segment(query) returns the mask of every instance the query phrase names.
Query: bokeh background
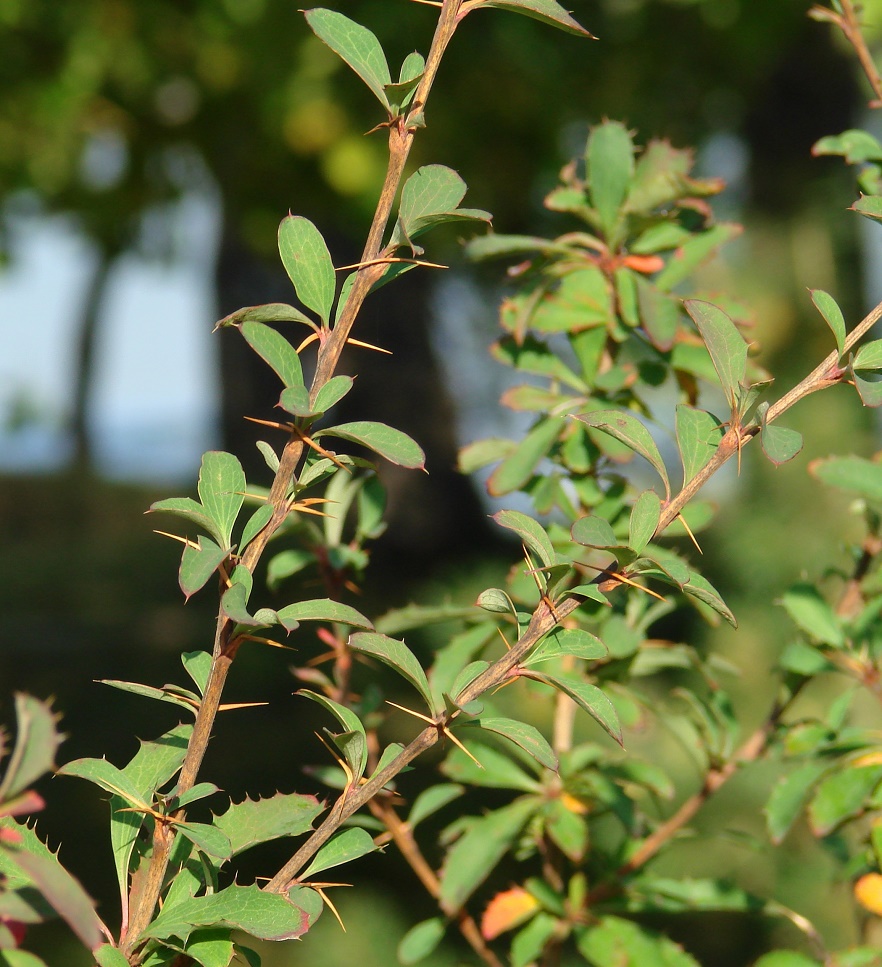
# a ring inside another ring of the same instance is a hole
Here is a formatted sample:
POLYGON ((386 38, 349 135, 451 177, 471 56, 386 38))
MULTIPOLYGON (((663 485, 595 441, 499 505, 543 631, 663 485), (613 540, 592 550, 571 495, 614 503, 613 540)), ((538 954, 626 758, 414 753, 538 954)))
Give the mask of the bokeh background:
MULTIPOLYGON (((229 448, 257 475, 262 467, 245 414, 269 417, 277 392, 273 378, 230 332, 211 336, 213 321, 240 306, 291 298, 275 252, 275 227, 288 209, 319 224, 339 265, 356 261, 384 170, 384 138, 365 134, 378 121, 370 93, 310 32, 290 0, 0 0, 0 541, 0 719, 8 721, 14 689, 54 698, 69 735, 62 756, 104 755, 120 764, 133 754, 136 737, 151 738, 175 724, 174 712, 94 683, 106 677, 158 683, 180 680, 180 652, 209 646, 213 607, 207 594, 184 606, 176 585, 177 548, 155 535, 143 512, 153 499, 192 492, 202 450, 229 448)), ((639 135, 695 146, 699 171, 729 181, 716 211, 747 226, 704 281, 736 291, 749 310, 762 359, 786 389, 830 349, 830 336, 812 308, 806 287, 828 289, 853 321, 882 296, 881 229, 846 211, 855 196, 852 176, 839 161, 809 156, 815 139, 870 120, 854 59, 827 27, 808 20, 806 0, 570 0, 576 17, 601 39, 589 43, 503 11, 481 11, 465 20, 446 58, 412 162, 449 164, 470 184, 467 204, 491 210, 499 232, 556 230, 540 202, 563 164, 582 149, 589 125, 605 117, 623 118, 639 135)), ((390 475, 390 528, 377 544, 360 608, 373 615, 410 601, 463 600, 500 579, 511 551, 489 525, 481 489, 454 472, 457 445, 512 426, 496 403, 504 378, 487 360, 502 272, 465 267, 453 233, 432 242, 429 255, 453 267, 442 275, 412 273, 368 302, 360 337, 394 349, 394 357, 360 354, 353 413, 399 425, 427 448, 431 475, 390 475)), ((713 578, 740 617, 739 632, 709 631, 688 620, 681 633, 703 636, 741 669, 732 690, 749 726, 764 714, 772 684, 769 672, 790 631, 774 599, 803 573, 816 576, 838 560, 857 527, 844 498, 824 491, 805 474, 808 459, 852 447, 867 455, 877 449, 875 418, 843 390, 804 402, 793 419, 808 434, 805 453, 776 471, 748 452, 740 481, 729 475, 715 488, 722 515, 704 542, 713 578)), ((750 843, 771 778, 758 770, 726 789, 695 840, 676 853, 682 870, 728 876, 814 916, 834 947, 855 940, 857 928, 835 862, 798 831, 777 857, 750 843)), ((318 788, 296 770, 320 755, 300 713, 284 654, 254 652, 237 664, 230 697, 270 704, 223 718, 204 773, 236 796, 318 788)), ((266 965, 390 965, 399 935, 430 912, 406 868, 390 853, 353 868, 357 889, 335 897, 350 933, 326 916, 304 942, 266 953, 266 965)), ((40 824, 113 921, 113 888, 104 804, 91 786, 60 778, 46 785, 52 805, 40 824)), ((414 48, 427 50, 436 10, 410 0, 337 0, 326 3, 374 29, 395 64, 414 48)), ((782 937, 770 923, 699 917, 674 928, 703 964, 742 965, 782 937)), ((60 929, 36 937, 49 963, 82 964, 60 929)), ((882 30, 882 3, 871 2, 864 11, 871 38, 882 30)), ((436 964, 457 963, 454 946, 439 953, 436 964)))

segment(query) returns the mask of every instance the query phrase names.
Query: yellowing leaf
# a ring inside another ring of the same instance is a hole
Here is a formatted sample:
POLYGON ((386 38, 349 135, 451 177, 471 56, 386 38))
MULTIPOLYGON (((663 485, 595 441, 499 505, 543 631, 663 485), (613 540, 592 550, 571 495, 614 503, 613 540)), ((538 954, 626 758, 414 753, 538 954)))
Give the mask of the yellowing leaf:
POLYGON ((483 915, 481 923, 481 933, 485 940, 492 940, 501 934, 521 924, 539 909, 539 902, 529 893, 521 887, 514 888, 497 894, 489 903, 483 915))
POLYGON ((854 896, 858 903, 866 909, 878 916, 882 916, 882 873, 869 873, 860 877, 854 885, 854 896))

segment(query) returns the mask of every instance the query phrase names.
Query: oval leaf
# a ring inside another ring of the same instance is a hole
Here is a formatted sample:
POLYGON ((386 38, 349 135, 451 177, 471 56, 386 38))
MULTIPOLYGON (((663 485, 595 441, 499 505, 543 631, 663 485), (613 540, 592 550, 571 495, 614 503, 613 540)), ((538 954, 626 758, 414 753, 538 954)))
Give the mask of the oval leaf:
POLYGON ((379 634, 362 632, 351 635, 349 641, 349 647, 354 650, 371 656, 392 668, 408 680, 413 687, 417 690, 431 710, 433 706, 428 680, 420 663, 403 642, 379 634))
POLYGON ((630 518, 629 541, 629 547, 639 554, 651 540, 658 526, 661 510, 661 501, 657 494, 650 490, 641 493, 632 510, 630 518))
POLYGON ((826 292, 819 289, 811 290, 811 297, 814 304, 830 328, 834 336, 838 353, 841 359, 843 354, 846 337, 846 323, 841 310, 835 300, 826 292))
POLYGON ((537 555, 544 566, 549 567, 555 564, 556 558, 551 541, 543 527, 534 520, 521 512, 510 510, 498 511, 494 516, 494 520, 501 526, 512 530, 520 536, 524 544, 537 555))
POLYGON ((314 436, 334 436, 360 444, 382 456, 391 462, 409 469, 425 469, 425 454, 416 442, 406 434, 385 424, 368 421, 358 421, 344 424, 322 430, 314 436))
POLYGON ((366 830, 359 827, 352 827, 337 834, 318 851, 310 864, 301 877, 306 878, 324 870, 350 862, 377 849, 371 836, 366 830))
POLYGON ((704 340, 725 395, 731 407, 735 410, 739 386, 745 381, 747 364, 747 344, 735 324, 723 310, 709 303, 697 300, 686 300, 685 306, 704 340))
POLYGON ((324 325, 328 324, 333 303, 336 284, 334 268, 327 246, 319 230, 305 217, 288 215, 280 224, 278 235, 279 250, 283 264, 301 302, 319 315, 324 325))
POLYGON ((670 499, 670 486, 666 469, 659 450, 646 427, 634 415, 622 410, 599 410, 583 415, 577 415, 576 418, 587 425, 607 433, 646 459, 658 472, 665 486, 666 498, 670 499))

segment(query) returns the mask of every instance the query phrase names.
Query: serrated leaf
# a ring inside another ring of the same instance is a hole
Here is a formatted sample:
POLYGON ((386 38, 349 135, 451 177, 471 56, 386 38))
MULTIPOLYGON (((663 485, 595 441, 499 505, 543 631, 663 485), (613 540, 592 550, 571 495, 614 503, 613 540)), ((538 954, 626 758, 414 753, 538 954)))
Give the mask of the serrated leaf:
POLYGON ((4 850, 6 864, 12 866, 12 871, 17 877, 34 886, 53 910, 67 923, 85 946, 90 950, 98 946, 104 939, 100 921, 95 912, 93 902, 81 885, 61 864, 58 858, 39 838, 33 828, 17 823, 10 817, 0 817, 0 828, 13 829, 20 834, 20 840, 13 849, 4 850))
POLYGON ((634 145, 630 134, 625 126, 619 122, 607 121, 591 129, 586 150, 586 171, 592 203, 598 214, 605 234, 613 246, 617 244, 616 229, 634 171, 634 145))
POLYGON ((353 607, 340 602, 325 598, 303 601, 292 604, 280 609, 277 613, 280 620, 284 625, 293 624, 305 621, 319 621, 338 622, 360 629, 373 630, 373 623, 353 607))
POLYGON ((639 554, 646 546, 654 535, 659 523, 661 511, 661 500, 654 491, 649 490, 641 493, 634 505, 630 516, 629 535, 629 547, 639 554))
MULTIPOLYGON (((300 216, 288 215, 279 225, 278 242, 281 260, 301 302, 318 314, 324 325, 328 325, 336 287, 336 276, 329 251, 322 235, 312 222, 300 216)), ((285 383, 290 386, 299 385, 295 382, 285 383)))
POLYGON ((300 877, 304 879, 323 871, 355 860, 378 849, 371 836, 365 829, 358 827, 352 827, 339 832, 322 847, 318 851, 310 864, 300 877))
POLYGON ((229 836, 233 856, 259 844, 284 837, 297 836, 310 831, 314 820, 325 808, 314 796, 277 793, 270 798, 254 800, 247 799, 239 803, 231 803, 227 811, 214 818, 214 825, 229 836))
POLYGON ((597 686, 568 675, 554 676, 532 672, 531 677, 547 684, 569 696, 576 704, 590 715, 618 744, 623 746, 623 738, 617 712, 611 701, 597 686))
POLYGON ((308 23, 315 34, 347 63, 371 90, 389 114, 393 114, 384 88, 391 83, 391 76, 385 54, 377 37, 367 28, 332 10, 316 8, 304 12, 308 23))
POLYGON ((587 546, 598 548, 620 547, 624 544, 615 534, 610 524, 605 518, 589 515, 578 520, 572 525, 571 532, 572 539, 577 543, 587 546))
POLYGON ((670 499, 670 485, 663 459, 650 433, 641 421, 631 414, 623 410, 598 410, 587 414, 575 415, 577 419, 588 426, 609 434, 630 449, 644 457, 658 472, 665 487, 666 499, 670 499))
POLYGON ((839 355, 841 360, 845 349, 846 331, 846 323, 841 310, 832 296, 820 289, 811 290, 811 299, 833 333, 839 355))
POLYGON ((304 380, 300 359, 293 345, 282 335, 270 327, 260 323, 248 322, 241 326, 242 335, 251 347, 277 374, 285 387, 297 390, 304 390, 304 380))
POLYGON ((350 709, 320 694, 307 689, 301 689, 296 693, 316 702, 337 718, 345 730, 343 735, 357 737, 341 743, 335 743, 344 755, 354 777, 356 783, 361 779, 367 765, 368 751, 367 737, 364 726, 358 716, 350 709))
POLYGON ((391 462, 410 469, 425 469, 425 454, 416 442, 406 434, 383 423, 367 421, 358 421, 323 429, 314 436, 333 436, 360 444, 382 456, 391 462))
POLYGON ((234 455, 221 451, 209 451, 203 454, 197 488, 204 511, 213 523, 212 534, 219 545, 228 550, 231 546, 232 529, 244 501, 244 492, 246 488, 246 478, 240 462, 234 455))
POLYGON ((711 413, 680 403, 676 408, 676 437, 684 469, 683 482, 684 486, 704 467, 715 452, 725 433, 725 429, 717 418, 711 413))
POLYGON ((460 728, 477 728, 495 733, 508 739, 537 761, 543 767, 557 772, 558 764, 557 756, 543 735, 534 726, 513 719, 498 717, 483 717, 470 722, 464 722, 460 728))
POLYGON ((402 938, 398 945, 397 954, 399 962, 406 967, 415 964, 429 956, 437 947, 444 935, 446 927, 446 920, 441 917, 435 917, 421 922, 410 929, 402 938))
POLYGON ((181 589, 187 599, 203 587, 228 555, 229 551, 221 547, 211 539, 202 535, 198 539, 196 548, 191 544, 187 544, 184 549, 179 570, 178 582, 181 589))
POLYGON ((417 659, 404 642, 375 633, 360 632, 349 636, 349 647, 353 650, 370 656, 392 668, 404 677, 421 695, 429 708, 433 708, 431 692, 425 672, 417 659))
POLYGON ((519 536, 528 549, 537 555, 544 566, 549 567, 555 564, 556 556, 551 541, 543 527, 532 518, 518 511, 510 510, 502 510, 493 515, 495 520, 500 526, 513 530, 519 536))
POLYGON ((459 910, 510 849, 538 805, 534 797, 525 797, 479 818, 470 821, 465 833, 459 838, 449 851, 442 866, 439 898, 445 909, 459 910))
POLYGON ((685 306, 696 325, 707 348, 724 393, 731 407, 735 411, 739 387, 745 382, 747 365, 747 344, 735 324, 723 310, 709 303, 696 300, 686 300, 685 306))
MULTIPOLYGON (((6 765, 0 788, 0 804, 10 801, 26 791, 39 777, 55 769, 55 755, 61 742, 61 737, 57 731, 55 717, 48 705, 19 691, 15 695, 16 727, 16 741, 6 765)), ((0 760, 4 755, 0 749, 0 760)))
POLYGON ((313 891, 305 889, 290 891, 289 896, 262 891, 257 885, 243 886, 234 885, 212 894, 191 897, 172 904, 167 903, 141 936, 145 939, 151 937, 162 939, 171 937, 188 938, 195 928, 203 926, 222 926, 241 930, 255 938, 278 941, 294 939, 303 935, 317 918, 322 908, 321 900, 313 891))
POLYGON ((828 767, 824 762, 808 762, 779 780, 773 788, 764 810, 770 839, 777 845, 781 843, 803 810, 815 785, 828 767))
POLYGON ((486 7, 502 9, 522 14, 547 24, 577 35, 594 39, 593 35, 583 27, 555 0, 478 0, 474 8, 482 8, 486 7))

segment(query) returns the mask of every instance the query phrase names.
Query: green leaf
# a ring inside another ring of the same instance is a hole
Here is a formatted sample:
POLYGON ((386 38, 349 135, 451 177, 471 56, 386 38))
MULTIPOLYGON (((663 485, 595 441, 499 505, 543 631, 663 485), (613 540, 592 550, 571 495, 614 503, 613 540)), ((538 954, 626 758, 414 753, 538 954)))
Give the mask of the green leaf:
POLYGON ((822 967, 821 962, 804 954, 790 950, 778 950, 762 955, 752 967, 822 967))
POLYGON ((824 762, 809 762, 779 780, 773 788, 764 810, 766 817, 769 836, 776 845, 781 843, 803 810, 815 785, 828 767, 824 762))
POLYGON ((425 469, 425 455, 421 448, 406 434, 383 423, 364 421, 358 421, 323 429, 314 436, 334 436, 360 444, 382 456, 391 462, 410 469, 425 469))
POLYGON ((860 815, 869 808, 872 795, 882 782, 882 766, 873 765, 846 769, 834 773, 821 781, 815 790, 810 803, 808 812, 810 824, 816 836, 827 836, 843 823, 860 815))
POLYGON ((560 675, 554 676, 532 672, 530 676, 566 694, 594 719, 618 744, 623 746, 623 738, 617 712, 611 701, 597 686, 568 675, 560 675))
POLYGON ((835 300, 823 290, 810 290, 812 300, 833 333, 840 360, 845 352, 846 324, 842 312, 835 300))
POLYGON ((615 534, 610 524, 605 518, 589 515, 578 520, 572 525, 571 532, 572 539, 577 543, 587 546, 599 548, 622 547, 623 543, 615 534))
POLYGON ((460 784, 440 783, 426 789, 415 798, 406 822, 412 831, 417 825, 450 803, 461 797, 464 790, 460 784))
POLYGON ((798 431, 773 424, 764 423, 761 432, 762 449, 769 460, 776 465, 781 465, 796 456, 801 450, 803 446, 803 437, 798 431))
POLYGON ((556 417, 543 419, 530 430, 517 445, 513 452, 507 455, 491 475, 487 484, 488 492, 494 496, 502 496, 508 493, 522 489, 534 474, 561 434, 564 427, 563 420, 556 417))
POLYGON ((304 879, 326 870, 352 861, 370 853, 377 849, 370 834, 364 829, 359 827, 351 827, 338 833, 319 849, 310 864, 301 876, 304 879))
POLYGON ((437 947, 444 935, 446 928, 446 920, 441 917, 435 917, 421 922, 410 929, 401 940, 397 949, 397 954, 399 962, 406 967, 417 963, 430 955, 437 947))
POLYGON ((696 300, 686 300, 685 306, 704 340, 725 395, 734 412, 736 408, 739 387, 745 382, 747 365, 747 344, 735 324, 724 311, 709 303, 696 300))
POLYGON ((602 641, 594 635, 582 629, 566 629, 558 628, 547 635, 522 663, 527 666, 552 659, 557 659, 568 655, 584 660, 596 660, 607 656, 608 650, 602 641))
POLYGON ((104 944, 92 952, 99 967, 130 967, 128 959, 125 956, 119 949, 108 944, 104 944))
POLYGON ((294 623, 305 621, 320 621, 337 622, 361 629, 372 630, 373 626, 371 621, 351 606, 326 598, 298 602, 287 606, 278 611, 278 615, 283 624, 294 623))
POLYGON ((629 539, 629 547, 639 554, 651 540, 654 535, 659 523, 661 511, 661 501, 657 494, 650 489, 641 493, 634 505, 630 516, 629 539))
POLYGON ((580 931, 577 935, 577 944, 579 951, 593 967, 701 967, 698 963, 677 944, 666 937, 632 921, 612 916, 601 917, 597 925, 580 931))
POLYGON ((200 694, 204 694, 212 662, 211 653, 203 651, 184 652, 180 658, 187 673, 194 682, 199 690, 200 694))
MULTIPOLYGON (((46 962, 33 954, 23 950, 13 949, 0 950, 0 967, 47 967, 46 962)), ((128 960, 123 962, 128 964, 128 960)))
POLYGON ((855 492, 869 500, 882 501, 882 464, 856 456, 850 455, 813 460, 809 466, 810 472, 825 484, 849 491, 855 492))
POLYGON ((199 536, 196 548, 191 544, 187 544, 184 549, 179 570, 179 586, 187 599, 202 588, 229 554, 228 550, 221 547, 211 539, 204 536, 199 536))
POLYGON ((354 383, 353 379, 348 376, 340 375, 332 378, 322 386, 315 398, 314 408, 317 413, 324 413, 347 395, 354 383))
POLYGON ((239 309, 220 320, 215 326, 215 330, 230 326, 238 326, 245 322, 254 322, 263 323, 292 321, 306 324, 311 327, 313 323, 304 313, 290 305, 279 303, 246 307, 239 309))
POLYGON ((882 161, 882 146, 877 139, 868 132, 860 129, 850 129, 839 135, 826 136, 817 141, 812 149, 812 154, 817 156, 828 155, 836 155, 843 156, 848 164, 862 164, 869 161, 882 161))
POLYGON ((392 668, 404 677, 420 694, 430 709, 433 709, 431 692, 425 672, 416 657, 404 643, 381 634, 360 632, 350 636, 349 647, 353 650, 370 656, 392 668))
POLYGON ((806 583, 799 583, 790 588, 784 595, 782 599, 783 606, 797 626, 813 639, 836 648, 841 648, 847 643, 840 622, 833 609, 813 585, 806 583))
POLYGON ((850 373, 863 405, 874 408, 882 405, 882 381, 868 379, 859 375, 851 366, 850 373))
POLYGON ((523 750, 541 765, 553 771, 558 771, 558 761, 556 755, 543 735, 534 726, 513 719, 497 717, 482 717, 476 720, 465 722, 458 728, 468 728, 473 727, 496 733, 508 739, 523 750))
POLYGON ((343 742, 334 742, 344 755, 357 783, 363 775, 367 765, 368 751, 367 738, 364 726, 356 714, 350 709, 320 694, 307 689, 301 689, 296 694, 306 697, 316 702, 337 718, 345 729, 343 742))
POLYGON ((185 758, 188 742, 194 726, 181 724, 154 740, 140 742, 138 751, 122 771, 142 800, 147 801, 152 800, 155 792, 163 786, 178 772, 185 758))
POLYGON ((852 365, 854 370, 869 370, 873 371, 882 369, 882 339, 877 339, 860 346, 855 355, 852 365))
POLYGON ((277 793, 270 798, 254 800, 247 799, 239 803, 231 803, 226 813, 214 817, 214 825, 229 837, 233 856, 262 843, 285 837, 298 836, 310 831, 314 820, 325 808, 315 797, 307 795, 277 793))
POLYGON ((495 588, 489 588, 481 592, 476 601, 477 606, 491 613, 506 614, 512 614, 517 621, 517 609, 509 596, 503 589, 495 588))
POLYGON ((514 937, 511 946, 511 959, 512 967, 528 967, 538 961, 548 942, 555 933, 558 927, 558 918, 540 910, 514 937))
POLYGON ((278 375, 285 387, 300 390, 304 390, 304 379, 300 359, 295 349, 287 339, 275 330, 261 323, 250 322, 242 325, 241 332, 247 343, 278 375))
POLYGON ((368 29, 354 22, 342 14, 332 10, 316 8, 304 12, 308 23, 315 34, 347 63, 371 90, 389 114, 393 113, 385 92, 385 87, 391 84, 391 77, 385 54, 377 37, 368 29))
POLYGON ((234 455, 221 451, 210 451, 203 454, 197 489, 205 512, 213 523, 211 531, 218 544, 230 550, 232 530, 244 500, 243 495, 247 485, 245 476, 239 461, 234 455))
POLYGON ((718 223, 706 231, 693 235, 682 245, 678 248, 663 270, 655 278, 655 285, 660 289, 668 292, 685 280, 723 244, 739 235, 742 231, 741 226, 734 224, 718 223))
POLYGON ((725 429, 717 418, 711 413, 680 403, 676 408, 676 437, 684 469, 684 486, 705 466, 715 452, 725 433, 725 429))
POLYGON ((494 514, 494 519, 500 526, 513 530, 518 535, 529 550, 533 551, 545 567, 549 567, 555 564, 556 556, 551 542, 544 528, 537 522, 523 513, 512 510, 503 510, 494 514))
POLYGON ((240 553, 247 547, 254 538, 266 525, 272 517, 274 509, 271 503, 268 501, 257 508, 248 520, 244 526, 240 540, 238 549, 240 553))
POLYGON ((617 243, 616 229, 634 172, 634 145, 630 134, 625 126, 619 122, 607 121, 592 129, 587 143, 586 158, 587 175, 592 203, 598 213, 604 233, 613 246, 617 243))
POLYGON ((223 543, 222 535, 218 534, 215 524, 201 504, 189 497, 182 498, 169 498, 154 502, 149 508, 149 512, 162 512, 169 513, 182 518, 208 531, 218 543, 223 543))
POLYGON ((225 928, 204 928, 196 931, 188 938, 185 948, 187 955, 203 967, 229 967, 234 954, 234 945, 230 938, 230 930, 225 928))
POLYGON ((279 406, 292 416, 307 418, 316 415, 317 409, 311 404, 308 391, 305 385, 291 387, 286 387, 282 392, 279 399, 279 406))
POLYGON ((315 921, 321 911, 321 900, 312 890, 293 890, 286 896, 262 891, 257 885, 243 886, 234 885, 212 894, 187 898, 175 903, 167 903, 141 936, 145 939, 151 937, 162 939, 177 937, 186 940, 195 928, 205 926, 221 926, 241 930, 255 938, 278 941, 295 939, 303 935, 315 921))
POLYGON ((173 797, 173 805, 177 808, 189 805, 194 802, 204 799, 221 791, 215 784, 208 782, 201 782, 196 784, 184 793, 173 797))
MULTIPOLYGON (((40 776, 55 769, 55 755, 62 739, 56 728, 56 719, 48 704, 20 692, 15 694, 16 727, 17 731, 15 745, 6 765, 0 788, 0 804, 14 799, 25 792, 40 776)), ((5 743, 0 738, 0 761, 3 757, 5 743)))
POLYGON ((508 805, 479 818, 470 820, 466 831, 449 850, 442 868, 439 900, 445 909, 456 911, 461 908, 504 856, 508 853, 522 830, 537 808, 538 803, 534 797, 524 797, 508 805))
POLYGON ((723 617, 733 627, 737 627, 737 622, 734 614, 711 583, 704 576, 690 570, 688 583, 682 585, 683 592, 707 605, 715 612, 723 617))
POLYGON ((212 825, 200 823, 180 822, 175 827, 179 833, 195 845, 201 851, 220 860, 226 860, 230 858, 231 854, 230 840, 224 832, 212 825))
POLYGON ((658 449, 647 428, 633 415, 623 410, 598 410, 587 414, 575 416, 576 418, 587 425, 610 435, 630 449, 644 457, 658 472, 665 486, 666 499, 670 499, 670 486, 664 462, 658 449))
MULTIPOLYGON (((336 278, 333 264, 326 244, 320 232, 312 222, 300 216, 289 215, 279 224, 278 243, 282 262, 300 300, 303 304, 317 313, 326 327, 328 325, 336 287, 336 278)), ((295 381, 285 385, 296 386, 295 381)))
POLYGON ((869 218, 876 220, 882 220, 882 196, 876 195, 862 195, 859 199, 850 206, 850 210, 857 212, 869 218))
POLYGON ((79 777, 92 782, 114 795, 122 798, 131 806, 142 808, 149 806, 144 801, 138 789, 130 779, 120 770, 104 759, 84 758, 67 763, 58 770, 58 774, 79 777))
POLYGON ((465 195, 467 187, 462 178, 453 170, 443 165, 434 164, 420 167, 407 179, 401 193, 398 218, 389 243, 395 247, 408 243, 434 226, 448 221, 471 220, 490 221, 491 217, 487 212, 471 209, 459 209, 458 205, 465 195))
POLYGON ((641 323, 652 343, 661 352, 668 352, 674 344, 680 326, 681 314, 680 302, 664 292, 641 276, 636 274, 635 280, 637 287, 638 303, 641 323))
POLYGON ((101 928, 101 923, 95 912, 93 902, 81 885, 61 864, 59 860, 39 838, 33 828, 17 823, 10 817, 0 817, 0 828, 13 829, 19 836, 19 841, 13 849, 4 850, 5 860, 11 867, 12 874, 35 887, 52 908, 70 927, 85 946, 91 950, 98 946, 104 938, 101 928))
POLYGON ((475 9, 487 7, 513 11, 580 36, 596 39, 584 28, 555 0, 481 0, 475 5, 475 9))

